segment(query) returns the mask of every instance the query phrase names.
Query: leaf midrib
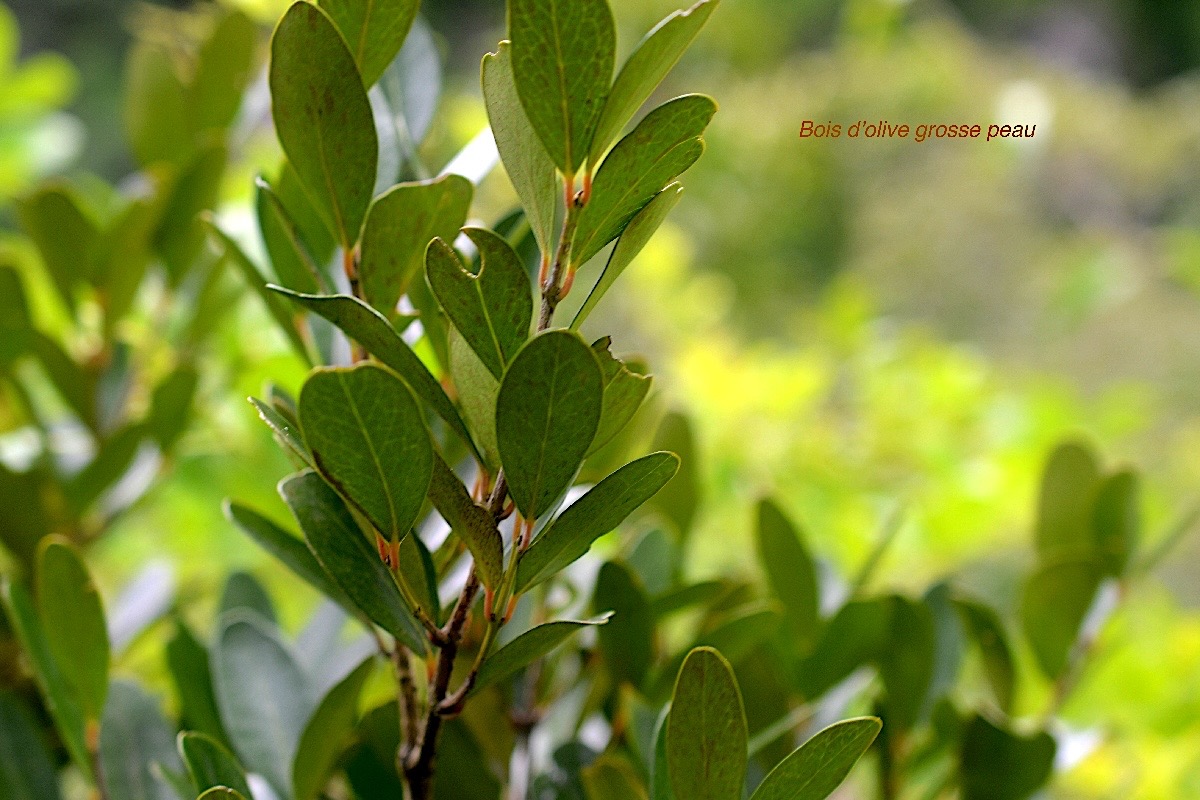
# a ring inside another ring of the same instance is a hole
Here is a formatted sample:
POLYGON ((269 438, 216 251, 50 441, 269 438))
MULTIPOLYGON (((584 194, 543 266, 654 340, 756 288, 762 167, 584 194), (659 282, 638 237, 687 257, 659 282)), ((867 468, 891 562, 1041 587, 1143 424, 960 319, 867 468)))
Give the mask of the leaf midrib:
POLYGON ((346 397, 351 411, 359 427, 363 432, 363 437, 381 482, 391 518, 391 528, 388 535, 395 535, 398 531, 398 523, 397 516, 382 463, 375 448, 373 440, 368 433, 369 429, 359 413, 357 405, 346 385, 345 376, 339 375, 339 383, 346 397))

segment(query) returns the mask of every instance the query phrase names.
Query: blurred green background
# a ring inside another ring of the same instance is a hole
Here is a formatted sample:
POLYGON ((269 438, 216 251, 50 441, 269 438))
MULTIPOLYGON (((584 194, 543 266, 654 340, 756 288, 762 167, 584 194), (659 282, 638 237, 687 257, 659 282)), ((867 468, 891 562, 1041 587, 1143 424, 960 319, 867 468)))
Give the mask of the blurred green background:
MULTIPOLYGON (((963 584, 1011 608, 1028 555, 1038 475, 1050 447, 1068 434, 1089 437, 1113 458, 1144 471, 1145 537, 1151 547, 1200 495, 1200 2, 1190 0, 910 0, 727 0, 661 93, 686 86, 712 94, 722 106, 679 209, 630 271, 616 298, 585 325, 597 334, 617 330, 614 351, 642 354, 658 376, 659 403, 693 415, 704 496, 692 558, 695 574, 755 570, 749 538, 754 499, 770 490, 807 529, 817 553, 846 571, 865 559, 888 516, 900 512, 903 528, 876 581, 912 589, 953 570, 963 584), (802 120, 1037 123, 1037 137, 1024 142, 812 140, 798 137, 802 120)), ((109 598, 150 559, 171 562, 186 596, 211 605, 221 577, 233 568, 250 568, 283 593, 297 586, 223 519, 219 502, 230 494, 285 516, 272 487, 288 467, 243 399, 270 378, 294 389, 304 373, 257 303, 248 300, 227 319, 201 386, 201 420, 184 441, 168 479, 138 503, 92 556, 109 598)), ((0 249, 33 276, 31 249, 16 234, 11 199, 48 174, 128 182, 133 165, 121 124, 125 54, 136 41, 164 36, 163 14, 201 19, 204 5, 98 0, 8 0, 0 18, 0 249)), ((1064 714, 1072 733, 1054 798, 1200 798, 1200 584, 1195 573, 1199 539, 1186 541, 1124 607, 1064 714)), ((422 6, 445 54, 447 92, 423 156, 438 167, 486 124, 478 89, 478 61, 504 34, 502 1, 427 2, 422 6)), ((244 136, 223 190, 225 220, 248 230, 251 175, 277 158, 253 90, 243 109, 244 136)), ((649 26, 679 5, 673 0, 614 0, 624 53, 649 26)), ((500 174, 485 181, 475 212, 501 211, 513 198, 500 174)), ((47 329, 61 328, 49 287, 35 285, 35 313, 47 329)), ((258 17, 266 27, 287 4, 279 0, 228 0, 258 17)), ((305 592, 284 612, 299 621, 316 599, 305 592)), ((0 425, 11 433, 20 421, 8 405, 0 407, 0 425)), ((140 667, 160 669, 151 652, 140 667)), ((149 325, 129 335, 154 338, 149 325)))

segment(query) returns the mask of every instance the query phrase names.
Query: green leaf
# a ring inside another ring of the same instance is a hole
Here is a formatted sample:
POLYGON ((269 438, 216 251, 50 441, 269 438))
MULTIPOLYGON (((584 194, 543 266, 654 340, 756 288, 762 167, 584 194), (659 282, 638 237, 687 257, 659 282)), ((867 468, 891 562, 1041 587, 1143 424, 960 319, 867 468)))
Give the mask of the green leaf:
POLYGON ((412 533, 400 542, 398 575, 428 619, 437 622, 441 617, 441 607, 438 592, 438 577, 431 553, 418 535, 412 533))
POLYGON ((40 731, 19 700, 7 692, 0 692, 0 795, 10 800, 60 800, 56 770, 40 731))
POLYGON ((1100 472, 1096 457, 1090 448, 1080 443, 1068 442, 1056 448, 1049 458, 1043 473, 1038 503, 1036 534, 1037 551, 1042 564, 1061 557, 1080 557, 1092 552, 1095 544, 1092 529, 1092 511, 1100 480, 1100 472))
POLYGON ((321 565, 303 541, 260 514, 241 504, 226 499, 223 507, 226 518, 257 542, 261 547, 276 558, 303 580, 353 614, 359 613, 357 607, 321 565))
POLYGON ((877 736, 882 726, 879 718, 863 717, 838 722, 820 731, 773 769, 754 793, 751 800, 824 800, 836 790, 877 736))
POLYGON ((886 692, 885 706, 890 725, 906 729, 916 725, 925 706, 933 678, 935 662, 935 627, 933 614, 927 605, 898 595, 888 598, 891 608, 889 627, 890 639, 877 655, 877 662, 886 692))
POLYGON ((1020 612, 1025 635, 1044 674, 1052 680, 1058 678, 1066 669, 1082 624, 1093 602, 1104 576, 1101 565, 1094 559, 1076 559, 1043 565, 1029 577, 1022 594, 1020 612))
POLYGON ((535 337, 519 352, 504 375, 497 401, 497 432, 499 453, 516 506, 526 519, 535 519, 547 511, 571 484, 595 435, 601 414, 603 393, 602 374, 593 353, 577 335, 563 330, 552 330, 535 337))
POLYGON ((422 272, 428 245, 437 237, 452 242, 467 218, 474 188, 467 179, 457 175, 446 175, 435 180, 399 184, 374 200, 368 210, 362 238, 359 272, 363 299, 386 316, 394 314, 399 298, 406 292, 411 281, 422 272))
POLYGON ((527 340, 533 312, 533 302, 529 278, 518 256, 504 240, 493 232, 470 227, 464 231, 479 248, 482 262, 477 276, 464 269, 455 251, 441 239, 432 240, 426 255, 426 270, 430 288, 456 329, 497 379, 503 378, 505 369, 527 340))
POLYGON ((783 606, 788 641, 794 643, 794 652, 799 655, 805 655, 815 643, 819 625, 820 590, 815 563, 799 533, 776 504, 765 498, 758 507, 758 550, 762 566, 772 590, 783 606))
POLYGON ((812 653, 800 666, 798 673, 803 693, 809 697, 819 697, 860 667, 873 662, 889 641, 892 605, 889 598, 881 597, 867 600, 853 600, 841 607, 823 628, 812 653))
POLYGON ((976 715, 966 725, 961 745, 959 770, 963 800, 1027 800, 1046 784, 1052 775, 1056 750, 1055 739, 1044 730, 1028 737, 1020 736, 996 725, 982 716, 976 715))
POLYGON ((686 416, 672 411, 661 422, 653 440, 653 449, 674 452, 680 457, 680 468, 677 474, 653 499, 652 506, 675 525, 682 540, 687 538, 700 501, 699 479, 696 473, 696 448, 690 422, 686 416))
POLYGON ((215 787, 203 793, 197 800, 247 800, 248 797, 233 789, 226 787, 215 787))
POLYGON ((241 106, 243 95, 252 76, 258 33, 255 23, 239 10, 232 10, 225 13, 199 51, 195 74, 189 86, 188 109, 194 120, 196 131, 228 128, 234 121, 241 106))
POLYGON ((94 431, 98 428, 96 401, 96 381, 94 375, 83 370, 55 340, 39 331, 33 331, 30 343, 33 352, 48 377, 65 402, 84 424, 94 431))
POLYGON ((558 182, 554 162, 550 159, 521 106, 513 76, 511 46, 510 42, 501 42, 496 54, 485 54, 482 64, 482 86, 488 117, 502 163, 524 209, 526 217, 544 259, 549 258, 554 246, 553 236, 558 194, 558 182))
POLYGON ((699 648, 689 653, 677 677, 668 721, 666 742, 669 774, 675 797, 691 800, 741 800, 743 791, 747 761, 748 734, 741 695, 731 667, 720 653, 710 648, 699 648))
POLYGON ((132 48, 127 63, 124 99, 124 117, 125 127, 133 154, 141 166, 148 167, 160 162, 181 163, 190 156, 194 140, 185 89, 178 75, 173 55, 162 45, 141 41, 132 48))
POLYGON ((348 295, 325 297, 300 294, 273 285, 272 290, 288 298, 328 320, 361 345, 370 354, 403 378, 412 390, 470 446, 474 449, 474 443, 456 408, 446 395, 440 384, 420 359, 395 331, 385 318, 366 304, 348 295))
POLYGON ((317 473, 305 471, 280 482, 279 492, 291 509, 304 533, 310 548, 323 568, 366 616, 414 651, 423 653, 428 649, 423 628, 414 618, 390 572, 366 540, 342 500, 317 473))
POLYGON ((76 305, 75 292, 79 285, 90 280, 92 272, 91 251, 99 235, 96 224, 86 216, 70 192, 62 187, 49 185, 17 203, 17 211, 23 229, 37 247, 45 267, 68 310, 74 315, 76 305))
POLYGON ((651 386, 652 378, 632 371, 625 363, 615 358, 610 351, 611 337, 604 337, 593 343, 592 349, 602 370, 604 387, 601 418, 588 455, 592 455, 613 440, 632 419, 641 406, 651 386))
POLYGON ((334 22, 350 47, 364 86, 369 87, 375 83, 400 50, 416 16, 419 4, 418 0, 320 0, 320 5, 334 22))
POLYGON ((275 632, 253 617, 234 616, 226 621, 217 637, 212 656, 216 695, 222 716, 241 761, 248 770, 262 775, 281 796, 292 796, 291 769, 302 731, 316 704, 312 688, 294 657, 275 632))
POLYGON ((65 484, 63 488, 71 513, 81 515, 124 476, 130 467, 147 432, 141 424, 133 424, 120 429, 103 442, 92 461, 65 484))
POLYGON ((246 782, 245 771, 234 755, 215 739, 202 733, 186 732, 179 735, 177 742, 177 748, 185 763, 196 793, 201 794, 211 788, 222 786, 234 789, 247 797, 251 797, 251 792, 246 782))
POLYGON ((655 26, 639 43, 620 70, 604 105, 590 150, 589 163, 596 164, 610 143, 615 140, 625 126, 679 60, 717 6, 720 0, 701 0, 687 9, 674 12, 655 26))
POLYGON ((154 774, 154 764, 176 771, 183 768, 174 744, 174 733, 164 717, 156 700, 135 684, 124 681, 114 681, 104 713, 100 739, 100 764, 103 772, 107 796, 124 800, 179 800, 170 785, 154 774))
POLYGON ((227 579, 221 597, 218 609, 218 616, 222 616, 238 610, 244 610, 250 612, 277 626, 278 620, 274 605, 264 586, 255 578, 247 572, 235 571, 227 579))
POLYGON ((518 592, 524 592, 556 574, 587 553, 594 541, 614 529, 672 479, 679 468, 679 458, 672 453, 660 452, 635 460, 608 476, 560 514, 521 557, 517 573, 516 586, 518 592))
POLYGON ((268 289, 266 280, 256 264, 246 254, 233 238, 220 229, 211 217, 202 216, 201 220, 206 226, 210 234, 215 237, 229 259, 242 275, 245 281, 265 305, 270 315, 285 335, 295 351, 308 365, 312 366, 314 362, 307 345, 301 337, 287 307, 277 295, 268 289))
POLYGON ((1107 576, 1120 577, 1125 573, 1135 551, 1140 534, 1138 479, 1137 474, 1129 469, 1106 476, 1099 485, 1093 512, 1093 528, 1095 532, 1097 550, 1107 576))
POLYGON ((347 252, 356 243, 374 188, 378 145, 371 107, 351 53, 329 17, 312 3, 296 2, 287 10, 273 35, 269 78, 275 125, 282 148, 328 228, 347 252))
POLYGON ((260 232, 276 278, 282 284, 298 291, 313 293, 325 288, 326 281, 297 224, 276 192, 266 180, 260 176, 255 181, 255 206, 260 232))
POLYGON ((517 91, 529 121, 551 159, 565 175, 573 175, 586 158, 613 74, 615 59, 615 26, 607 0, 510 0, 508 7, 508 30, 512 45, 512 72, 517 91))
POLYGON ((604 755, 582 771, 582 777, 587 793, 587 800, 646 800, 647 796, 646 790, 641 784, 634 769, 626 760, 610 755, 604 755))
POLYGON ((131 199, 100 234, 93 251, 94 271, 92 281, 103 299, 105 334, 112 339, 116 323, 125 317, 132 307, 150 262, 150 245, 162 211, 162 197, 131 199))
POLYGON ((695 646, 706 646, 715 648, 728 658, 738 662, 750 654, 756 648, 778 633, 780 617, 777 607, 773 604, 765 605, 756 603, 744 608, 740 608, 722 617, 708 630, 698 637, 695 646))
POLYGON ((979 646, 984 672, 1000 710, 1007 714, 1011 714, 1014 706, 1016 683, 1016 663, 1004 626, 999 616, 993 609, 979 602, 957 597, 955 603, 966 628, 979 646))
POLYGON ((693 94, 674 99, 653 110, 626 136, 615 146, 597 172, 590 200, 580 214, 571 249, 571 264, 576 267, 585 263, 608 243, 622 234, 636 215, 679 175, 690 167, 704 151, 703 133, 716 110, 716 103, 708 96, 693 94))
POLYGON ((670 781, 669 764, 667 749, 667 733, 671 705, 668 703, 663 709, 659 716, 654 733, 654 749, 653 760, 650 766, 650 800, 676 800, 670 781))
POLYGON ((429 491, 430 501, 458 537, 467 544, 475 561, 475 567, 484 586, 493 589, 499 586, 504 571, 502 538, 491 513, 473 501, 463 484, 439 455, 435 453, 433 476, 429 491))
POLYGON ((166 645, 166 659, 179 702, 183 727, 202 733, 225 744, 229 742, 218 712, 213 686, 208 649, 198 640, 182 620, 177 620, 175 631, 166 645))
POLYGON ((466 721, 460 718, 449 721, 444 727, 438 750, 438 769, 434 777, 433 800, 501 800, 503 786, 492 771, 486 751, 466 721))
POLYGON ((30 337, 32 325, 28 300, 19 273, 12 266, 0 265, 0 369, 6 370, 10 368, 11 364, 27 353, 30 347, 30 337))
POLYGON ((578 330, 616 280, 644 248, 670 212, 678 204, 684 188, 678 183, 671 183, 648 202, 632 219, 621 234, 599 278, 570 325, 571 329, 578 330))
POLYGON ((205 231, 198 218, 202 211, 213 209, 219 199, 221 181, 224 175, 228 155, 224 144, 216 143, 203 148, 185 166, 171 185, 164 210, 152 240, 154 251, 160 256, 173 285, 178 285, 192 266, 204 246, 205 231))
POLYGON ((449 328, 447 340, 449 362, 448 367, 462 413, 483 456, 483 463, 494 473, 500 465, 496 428, 496 406, 500 383, 458 331, 454 328, 449 328))
POLYGON ((254 406, 260 418, 274 433, 276 441, 288 451, 294 455, 302 462, 310 467, 314 466, 312 453, 304 442, 298 425, 295 426, 272 407, 255 398, 249 398, 249 402, 254 406))
POLYGON ((185 363, 179 366, 154 388, 147 424, 148 430, 162 451, 170 451, 185 431, 192 412, 192 406, 199 380, 198 373, 193 365, 185 363))
POLYGON ((628 683, 635 687, 642 686, 654 658, 654 619, 650 611, 650 601, 639 581, 628 568, 618 562, 607 562, 601 568, 596 580, 592 611, 597 615, 611 612, 612 618, 598 633, 599 647, 614 681, 628 683))
POLYGON ((547 655, 564 643, 578 631, 585 627, 604 625, 609 619, 608 614, 594 619, 582 621, 560 620, 537 626, 523 633, 488 657, 481 668, 472 691, 478 692, 515 674, 533 662, 547 655))
POLYGON ((300 422, 306 442, 323 477, 373 524, 378 532, 394 543, 408 534, 421 509, 429 487, 433 461, 433 448, 421 409, 406 384, 391 371, 381 366, 367 364, 349 368, 321 368, 310 375, 301 391, 299 401, 300 422))
POLYGON ((88 779, 92 780, 93 773, 91 760, 85 742, 85 715, 76 694, 65 678, 52 652, 42 625, 33 607, 33 603, 25 589, 6 576, 0 578, 0 592, 9 621, 23 652, 33 667, 34 675, 55 726, 67 750, 75 764, 88 779))
POLYGON ((306 726, 300 740, 293 768, 293 784, 295 788, 295 800, 315 800, 320 794, 344 751, 351 741, 357 721, 357 709, 359 696, 375 665, 374 657, 369 657, 331 690, 322 701, 306 726))
POLYGON ((39 616, 49 649, 67 683, 74 691, 86 719, 97 721, 101 718, 108 689, 110 647, 101 600, 95 585, 81 557, 73 547, 63 539, 53 537, 45 540, 39 550, 37 582, 39 616))

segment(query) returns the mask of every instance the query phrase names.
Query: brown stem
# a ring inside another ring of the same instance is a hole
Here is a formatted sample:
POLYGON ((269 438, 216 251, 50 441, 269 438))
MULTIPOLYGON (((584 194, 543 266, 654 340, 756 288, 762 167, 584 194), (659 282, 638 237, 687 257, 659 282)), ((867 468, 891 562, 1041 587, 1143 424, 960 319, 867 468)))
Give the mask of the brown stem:
POLYGON ((411 652, 406 648, 398 644, 393 653, 393 657, 399 690, 397 698, 400 712, 403 737, 402 747, 398 755, 401 765, 405 762, 409 754, 417 744, 420 734, 420 726, 416 690, 411 669, 411 652))

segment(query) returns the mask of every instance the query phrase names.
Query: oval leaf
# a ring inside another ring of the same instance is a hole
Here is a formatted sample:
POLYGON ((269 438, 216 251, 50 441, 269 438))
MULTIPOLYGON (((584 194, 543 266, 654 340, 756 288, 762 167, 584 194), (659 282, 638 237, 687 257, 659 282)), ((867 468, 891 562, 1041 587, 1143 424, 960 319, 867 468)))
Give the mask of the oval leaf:
POLYGON ((877 736, 882 726, 879 718, 863 717, 839 722, 820 731, 786 758, 771 771, 753 794, 751 800, 824 800, 835 791, 877 736))
POLYGON ((86 719, 99 721, 103 712, 108 688, 110 646, 104 614, 99 594, 81 557, 70 543, 58 538, 48 538, 41 546, 38 562, 38 611, 50 650, 65 680, 74 689, 86 719))
POLYGON ((315 4, 297 1, 283 15, 272 40, 269 79, 275 125, 281 146, 325 223, 346 251, 357 241, 374 186, 378 147, 372 112, 353 57, 333 22, 315 4))
POLYGON ((608 476, 560 514, 523 554, 518 568, 516 586, 518 591, 523 592, 554 575, 587 553, 594 541, 615 528, 673 478, 679 468, 679 457, 672 453, 658 452, 631 462, 608 476))
POLYGON ((632 371, 626 364, 613 356, 610 351, 611 337, 605 337, 592 344, 592 349, 601 367, 604 383, 602 412, 596 435, 588 452, 589 457, 617 437, 638 411, 650 389, 652 378, 632 371))
POLYGON ((429 487, 433 463, 433 449, 421 410, 407 385, 390 370, 369 364, 346 368, 319 369, 304 383, 299 400, 299 417, 304 436, 320 473, 390 541, 398 541, 409 532, 421 509, 429 487))
POLYGON ((326 0, 320 0, 320 4, 333 20, 349 45, 365 86, 369 87, 376 82, 398 53, 415 19, 419 4, 418 0, 326 0))
POLYGON ((597 577, 592 605, 593 612, 598 614, 611 613, 613 618, 599 632, 599 647, 614 681, 628 683, 636 687, 641 686, 654 659, 654 620, 650 607, 650 602, 641 583, 629 569, 620 563, 608 562, 602 566, 597 577))
POLYGON ((498 586, 503 574, 503 544, 493 514, 473 501, 464 485, 439 455, 435 455, 434 473, 429 492, 431 502, 454 532, 469 548, 475 561, 475 567, 484 586, 493 589, 498 586))
POLYGON ((788 639, 794 643, 796 653, 802 655, 814 645, 819 619, 819 589, 815 562, 795 528, 779 508, 771 500, 762 500, 758 510, 758 548, 762 566, 775 595, 783 605, 785 621, 788 627, 788 639))
POLYGON ((185 763, 196 793, 200 794, 211 788, 223 786, 234 789, 248 797, 252 795, 246 781, 244 770, 233 755, 222 745, 211 737, 201 733, 188 732, 180 735, 177 742, 177 748, 185 763))
POLYGON ((307 724, 301 737, 293 768, 295 800, 315 800, 327 782, 340 757, 351 739, 357 720, 357 707, 362 688, 375 666, 374 656, 365 660, 326 695, 307 724))
POLYGON ((741 800, 747 763, 748 734, 741 695, 730 664, 713 648, 698 648, 689 653, 680 670, 675 686, 667 728, 666 744, 669 775, 675 796, 692 800, 741 800))
POLYGON ((174 790, 155 774, 155 763, 167 770, 178 772, 183 766, 175 749, 174 732, 164 717, 156 701, 135 684, 115 680, 105 709, 100 741, 100 764, 103 771, 107 796, 124 800, 177 800, 174 790))
POLYGON ((516 506, 527 519, 536 518, 546 511, 571 484, 596 433, 602 408, 603 387, 601 371, 591 350, 576 334, 561 330, 553 330, 535 337, 518 354, 504 375, 497 401, 497 433, 499 453, 516 506))
POLYGON ((1024 631, 1039 666, 1049 679, 1057 679, 1066 669, 1082 624, 1094 600, 1103 576, 1100 565, 1092 558, 1054 563, 1043 566, 1032 574, 1025 585, 1021 601, 1020 613, 1024 631))
POLYGON ((480 670, 472 691, 477 692, 509 677, 538 659, 548 654, 565 642, 578 631, 585 627, 606 624, 608 615, 585 621, 561 620, 538 626, 522 634, 487 658, 480 670))
POLYGON ((1042 730, 1026 738, 994 724, 982 716, 976 715, 966 726, 962 739, 959 767, 963 800, 1027 800, 1043 787, 1052 775, 1057 747, 1054 737, 1042 730))

